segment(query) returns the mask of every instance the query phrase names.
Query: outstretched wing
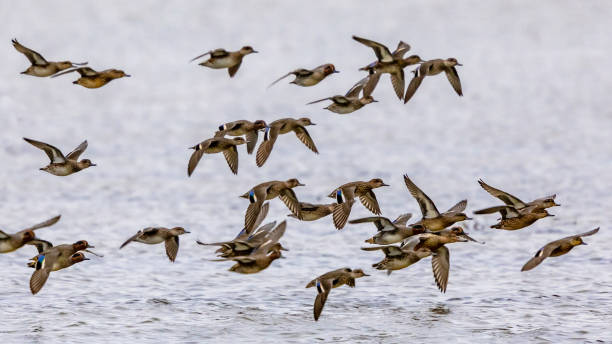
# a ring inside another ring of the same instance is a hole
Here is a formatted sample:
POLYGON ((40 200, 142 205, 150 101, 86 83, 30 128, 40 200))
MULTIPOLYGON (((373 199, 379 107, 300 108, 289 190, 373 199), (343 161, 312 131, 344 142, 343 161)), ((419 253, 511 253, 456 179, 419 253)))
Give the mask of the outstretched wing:
POLYGON ((404 180, 407 187, 412 196, 416 199, 420 207, 424 219, 425 218, 434 218, 440 215, 440 214, 435 205, 427 195, 420 189, 409 179, 408 175, 404 175, 404 180))
POLYGON ((306 128, 302 126, 296 126, 294 130, 295 133, 298 139, 312 151, 318 154, 318 151, 313 140, 309 134, 306 128))
POLYGON ((51 226, 58 222, 61 217, 61 215, 58 215, 54 217, 43 222, 42 222, 30 227, 23 230, 24 231, 32 230, 36 230, 42 228, 51 226))
POLYGON ((501 200, 506 204, 514 207, 520 209, 526 207, 525 202, 514 196, 510 194, 499 189, 497 189, 487 184, 481 179, 479 179, 478 182, 481 187, 491 195, 501 200))
POLYGON ((238 157, 237 146, 233 145, 227 149, 223 151, 223 154, 233 174, 237 174, 238 170, 238 157))
POLYGON ((12 42, 15 49, 26 56, 32 65, 47 65, 48 63, 42 56, 41 54, 22 45, 16 40, 18 39, 13 39, 12 42))
POLYGON ((434 252, 432 258, 432 269, 435 281, 437 285, 441 292, 445 293, 448 281, 450 264, 449 261, 449 251, 446 246, 442 246, 434 252))
POLYGON ((459 76, 455 67, 451 67, 446 69, 445 68, 445 73, 449 81, 453 88, 459 96, 462 96, 462 89, 460 81, 459 76))
POLYGON ((386 46, 377 42, 363 38, 355 36, 353 36, 353 39, 373 49, 379 61, 384 62, 393 62, 393 56, 389 50, 386 46))
POLYGON ((467 200, 463 200, 459 202, 446 211, 444 214, 459 213, 464 211, 467 205, 467 200))
POLYGON ((328 296, 332 288, 332 281, 329 279, 322 280, 317 280, 316 283, 317 291, 318 293, 315 299, 314 306, 314 318, 317 322, 319 318, 324 306, 328 296))
POLYGON ((265 163, 269 156, 272 150, 276 140, 279 134, 279 129, 276 125, 272 127, 266 127, 263 141, 260 145, 257 151, 256 156, 256 164, 259 168, 265 163))
POLYGON ((165 245, 166 253, 171 262, 174 262, 176 258, 178 252, 179 246, 179 237, 177 236, 173 236, 165 240, 165 245))
POLYGON ((29 143, 42 150, 46 153, 52 163, 65 163, 66 159, 60 150, 53 146, 46 143, 30 139, 24 137, 24 140, 29 143))

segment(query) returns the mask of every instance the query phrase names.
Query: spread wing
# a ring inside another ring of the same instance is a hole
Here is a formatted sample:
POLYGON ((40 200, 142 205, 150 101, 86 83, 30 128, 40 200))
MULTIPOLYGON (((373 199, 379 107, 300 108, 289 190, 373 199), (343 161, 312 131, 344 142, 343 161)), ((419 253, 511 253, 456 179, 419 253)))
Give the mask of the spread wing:
POLYGON ((173 236, 165 240, 165 247, 166 253, 171 262, 174 262, 176 258, 178 252, 179 246, 179 237, 177 236, 173 236))
POLYGON ((237 174, 238 170, 238 155, 237 148, 234 144, 227 149, 223 151, 223 154, 233 174, 237 174))
POLYGON ((420 72, 420 69, 425 65, 420 65, 422 66, 413 71, 414 75, 414 76, 410 82, 406 90, 406 94, 404 96, 404 103, 407 103, 413 96, 421 84, 425 76, 425 73, 420 72))
POLYGON ((8 234, 1 230, 0 231, 0 239, 8 239, 11 237, 8 234))
POLYGON ((315 299, 314 306, 314 318, 317 322, 319 318, 324 306, 328 296, 332 288, 332 281, 329 279, 319 280, 319 278, 316 282, 317 291, 318 293, 315 299))
POLYGON ((67 159, 72 160, 77 160, 81 154, 85 151, 88 146, 88 144, 87 140, 85 140, 71 152, 66 156, 67 159))
POLYGON ((411 48, 412 47, 408 44, 402 41, 400 41, 396 49, 393 53, 392 55, 395 60, 397 60, 403 58, 404 54, 410 50, 411 48))
POLYGON ((18 39, 13 39, 12 42, 15 49, 26 56, 32 65, 47 65, 48 63, 42 56, 41 54, 22 45, 16 40, 18 39))
POLYGON ((49 276, 51 269, 47 268, 45 269, 41 269, 35 270, 30 279, 30 284, 29 282, 31 293, 33 294, 37 294, 42 288, 46 282, 49 276))
POLYGON ((345 225, 349 217, 354 200, 350 199, 345 202, 339 204, 335 204, 334 207, 332 216, 334 224, 337 229, 342 229, 345 225))
MULTIPOLYGON (((370 78, 370 74, 356 83, 349 89, 345 95, 345 97, 350 98, 359 98, 359 93, 363 90, 365 85, 369 82, 370 78)), ((348 100, 346 100, 346 102, 351 102, 348 100)), ((335 98, 333 102, 336 102, 335 98)))
POLYGON ((259 168, 265 163, 269 156, 272 150, 276 140, 279 134, 279 129, 276 125, 272 127, 267 127, 265 130, 264 138, 257 151, 256 156, 256 164, 259 168))
POLYGON ((459 96, 462 96, 462 90, 460 81, 459 76, 455 67, 451 67, 446 69, 445 68, 445 73, 449 81, 453 88, 459 96))
POLYGON ((53 146, 42 142, 30 139, 24 137, 24 140, 27 142, 44 151, 50 159, 51 163, 64 163, 67 161, 66 159, 60 150, 53 146))
POLYGON ((498 212, 501 214, 503 219, 505 219, 519 217, 520 215, 516 208, 509 206, 493 206, 495 207, 491 207, 475 211, 474 210, 474 214, 489 214, 493 213, 498 212))
POLYGON ((427 195, 421 190, 409 179, 408 175, 404 175, 404 180, 407 187, 412 196, 416 199, 420 207, 424 219, 425 218, 434 218, 440 215, 440 214, 435 205, 427 195))
POLYGON ((141 230, 140 229, 137 233, 125 241, 120 247, 120 249, 121 249, 131 242, 138 238, 139 236, 143 234, 143 231, 141 230))
POLYGON ((228 68, 228 72, 230 77, 233 77, 236 73, 240 67, 242 61, 241 59, 238 63, 233 66, 228 68))
POLYGON ((318 151, 313 140, 304 126, 296 126, 294 130, 295 133, 298 139, 312 151, 318 154, 318 151))
POLYGON ((289 188, 286 188, 280 191, 279 197, 287 207, 298 219, 302 220, 302 217, 300 209, 300 204, 293 190, 289 188))
POLYGON ((405 83, 405 79, 403 69, 400 69, 398 72, 390 74, 390 77, 392 85, 396 94, 400 100, 403 99, 404 93, 405 83))
POLYGON ((353 36, 353 39, 373 49, 376 55, 378 60, 382 62, 393 62, 393 56, 389 50, 386 46, 377 42, 363 38, 355 36, 353 36))
POLYGON ((406 225, 408 220, 412 217, 412 215, 411 213, 407 213, 405 214, 400 215, 392 222, 396 225, 400 225, 404 226, 406 225))
MULTIPOLYGON (((368 75, 368 79, 363 86, 363 95, 367 97, 371 95, 376 87, 380 78, 381 74, 382 73, 375 73, 368 75)), ((402 91, 404 86, 402 84, 402 91)))
POLYGON ((37 238, 34 238, 34 239, 28 242, 27 243, 27 244, 36 246, 37 250, 39 254, 53 247, 52 243, 48 241, 37 238))
POLYGON ((204 149, 196 149, 192 154, 189 160, 188 165, 188 176, 191 176, 198 164, 204 154, 204 149))
POLYGON ((28 228, 24 229, 24 231, 32 230, 36 230, 42 228, 51 226, 56 223, 58 222, 61 217, 61 215, 57 215, 59 216, 56 216, 43 222, 37 224, 28 228))
POLYGON ((251 130, 246 133, 247 148, 247 152, 248 154, 252 154, 257 143, 258 139, 258 130, 251 130))
POLYGON ((467 204, 467 200, 462 200, 453 206, 444 213, 445 214, 458 213, 463 212, 466 208, 467 204))
POLYGON ((380 216, 381 212, 376 197, 373 191, 369 190, 366 194, 359 196, 359 198, 362 204, 369 210, 373 213, 380 216))
POLYGON ((296 70, 288 73, 282 76, 271 83, 268 87, 269 88, 288 76, 293 74, 299 71, 296 70))
POLYGON ((478 182, 482 188, 494 197, 498 198, 506 204, 515 208, 520 209, 526 207, 526 205, 523 201, 516 197, 508 193, 501 190, 495 188, 487 184, 483 180, 479 179, 478 182))
POLYGON ((434 252, 432 258, 432 269, 435 280, 437 285, 441 292, 445 293, 448 281, 450 264, 449 261, 449 250, 444 246, 442 246, 434 252))
POLYGON ((379 216, 375 216, 377 217, 369 217, 361 218, 349 221, 350 224, 355 224, 372 222, 377 227, 378 231, 382 231, 385 227, 394 228, 395 228, 395 224, 391 222, 388 218, 379 216))

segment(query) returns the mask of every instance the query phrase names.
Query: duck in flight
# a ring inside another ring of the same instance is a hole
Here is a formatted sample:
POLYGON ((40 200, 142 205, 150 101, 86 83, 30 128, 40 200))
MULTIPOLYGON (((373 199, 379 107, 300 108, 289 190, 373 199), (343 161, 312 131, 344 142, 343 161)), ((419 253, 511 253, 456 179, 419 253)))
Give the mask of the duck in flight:
POLYGON ((164 242, 167 256, 171 262, 175 262, 179 247, 179 236, 190 232, 181 227, 168 228, 162 227, 148 227, 138 231, 135 235, 134 235, 125 241, 120 247, 121 249, 131 242, 138 242, 146 244, 158 244, 164 242))
POLYGON ((36 236, 34 231, 38 229, 48 227, 53 225, 59 221, 61 214, 52 218, 22 230, 16 233, 12 234, 5 233, 4 231, 0 230, 0 253, 8 253, 16 250, 27 244, 36 246, 40 252, 52 247, 52 243, 41 239, 36 236))
POLYGON ((407 103, 413 96, 426 76, 431 76, 439 74, 443 72, 446 74, 448 80, 455 91, 460 96, 462 96, 462 89, 459 76, 455 67, 456 66, 463 66, 454 58, 449 58, 447 59, 437 59, 424 62, 414 71, 413 70, 414 76, 409 84, 404 97, 404 103, 407 103))
POLYGON ((204 154, 224 153, 223 154, 229 167, 233 174, 238 174, 238 155, 237 146, 248 142, 242 137, 227 138, 220 136, 215 136, 215 137, 205 140, 198 144, 189 148, 194 150, 189 160, 188 167, 188 176, 191 176, 198 164, 204 154))
POLYGON ((68 155, 64 156, 60 150, 53 146, 46 143, 26 138, 24 138, 25 141, 42 150, 46 153, 50 160, 50 164, 40 169, 51 174, 59 176, 66 176, 77 172, 92 166, 96 166, 96 164, 92 163, 89 159, 77 160, 86 149, 88 145, 87 141, 84 141, 71 152, 68 155))
POLYGON ((596 234, 599 230, 599 227, 585 233, 583 233, 567 237, 551 242, 547 244, 539 250, 537 252, 534 257, 529 260, 520 271, 527 271, 532 269, 539 265, 543 260, 549 257, 557 257, 565 254, 571 251, 575 247, 581 245, 587 245, 582 239, 582 237, 596 234))
POLYGON ((40 77, 45 77, 50 76, 66 69, 87 64, 87 62, 81 63, 74 63, 70 61, 52 62, 47 61, 41 54, 24 46, 17 41, 17 39, 13 39, 12 41, 14 48, 25 56, 30 62, 32 65, 20 74, 23 74, 40 77))
POLYGON ((229 52, 223 49, 217 49, 209 51, 194 58, 189 62, 191 62, 207 55, 211 56, 205 61, 198 64, 200 65, 215 69, 222 69, 227 68, 230 77, 234 76, 238 70, 244 57, 245 56, 254 53, 258 53, 250 46, 243 46, 240 50, 233 52, 229 52))
POLYGON ((320 82, 328 76, 335 73, 340 73, 335 68, 334 64, 323 64, 311 70, 303 68, 296 69, 288 73, 271 83, 268 88, 272 86, 290 75, 294 75, 295 79, 289 83, 304 87, 314 86, 320 82))
POLYGON ((127 74, 123 70, 113 69, 109 69, 101 71, 97 71, 89 67, 81 67, 59 73, 52 76, 54 78, 66 74, 71 73, 76 71, 80 74, 80 78, 73 82, 73 84, 81 85, 81 86, 92 89, 95 88, 99 88, 107 84, 112 80, 132 76, 127 74))
POLYGON ((362 269, 357 269, 343 268, 328 272, 316 278, 307 284, 305 288, 310 288, 316 286, 317 290, 317 295, 315 299, 313 310, 314 320, 318 321, 331 289, 346 285, 352 288, 355 288, 355 279, 370 275, 364 273, 362 269))

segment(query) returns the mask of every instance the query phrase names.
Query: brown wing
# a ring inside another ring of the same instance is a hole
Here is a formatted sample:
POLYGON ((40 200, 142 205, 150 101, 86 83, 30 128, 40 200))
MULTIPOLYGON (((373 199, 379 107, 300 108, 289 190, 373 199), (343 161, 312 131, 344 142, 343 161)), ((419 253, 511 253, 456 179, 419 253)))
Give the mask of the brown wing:
POLYGON ((402 100, 404 95, 405 81, 405 79, 403 69, 400 69, 399 72, 394 73, 390 75, 391 82, 395 92, 399 99, 402 100))
POLYGON ((143 232, 142 230, 139 230, 137 233, 125 241, 120 247, 120 249, 121 249, 131 242, 138 238, 143 232))
POLYGON ((85 151, 88 146, 88 144, 87 140, 85 140, 71 152, 66 156, 67 159, 72 160, 77 160, 81 154, 85 151))
POLYGON ((298 71, 294 71, 290 72, 277 79, 271 83, 268 87, 269 88, 288 76, 293 74, 297 72, 298 71))
POLYGON ((242 60, 240 60, 237 64, 233 66, 228 68, 228 72, 230 77, 233 77, 235 75, 239 68, 242 62, 242 60))
POLYGON ((288 188, 286 188, 280 191, 279 197, 287 207, 298 219, 302 220, 302 217, 300 208, 300 204, 293 190, 288 188))
POLYGON ((24 137, 24 140, 27 142, 44 151, 50 159, 51 163, 65 163, 66 159, 60 150, 53 146, 46 143, 30 139, 24 137))
POLYGON ((409 179, 408 175, 404 175, 404 180, 407 187, 412 196, 416 199, 420 207, 424 219, 425 218, 434 218, 440 215, 440 214, 435 205, 427 195, 420 189, 409 179))
POLYGON ((404 103, 407 103, 413 96, 419 87, 423 80, 425 76, 425 74, 420 72, 420 69, 416 69, 414 72, 414 76, 410 82, 406 90, 406 94, 404 96, 404 103))
POLYGON ((432 257, 432 269, 435 280, 437 285, 441 292, 445 293, 448 281, 450 264, 449 261, 449 250, 445 246, 441 246, 440 248, 435 251, 432 257))
POLYGON ((212 51, 209 51, 204 53, 200 55, 199 55, 196 57, 190 60, 189 62, 193 62, 195 60, 200 58, 204 56, 212 53, 212 51))
POLYGON ((393 223, 387 218, 379 216, 375 216, 377 217, 368 217, 356 219, 349 221, 350 224, 355 224, 372 222, 377 227, 378 231, 382 230, 386 227, 395 227, 394 223, 393 223))
POLYGON ((179 246, 179 237, 177 236, 173 236, 165 240, 165 245, 166 253, 171 262, 174 262, 176 258, 178 252, 179 246))
POLYGON ((316 283, 317 291, 318 293, 315 299, 314 306, 314 318, 317 322, 319 318, 328 296, 332 288, 332 281, 328 279, 323 280, 317 280, 316 283))
POLYGON ((373 191, 369 190, 366 194, 359 196, 359 198, 362 204, 369 210, 373 213, 377 215, 380 215, 381 213, 376 197, 373 191))
POLYGON ((463 212, 466 208, 467 204, 467 200, 463 200, 459 202, 446 211, 444 214, 457 213, 463 212))
POLYGON ((493 206, 495 207, 491 207, 474 211, 474 214, 489 214, 493 213, 498 212, 501 214, 503 219, 519 217, 520 213, 514 207, 508 206, 493 206))
POLYGON ((199 150, 194 150, 189 160, 188 167, 188 176, 191 176, 193 172, 197 166, 200 160, 204 154, 204 150, 202 149, 197 149, 199 150))
POLYGON ((392 222, 394 223, 392 224, 405 226, 406 225, 408 220, 412 217, 412 214, 410 213, 406 213, 401 215, 400 215, 392 222))
POLYGON ((393 56, 389 50, 386 46, 377 42, 363 38, 355 36, 351 37, 357 41, 373 49, 376 55, 378 60, 382 62, 393 62, 393 56))
POLYGON ((337 204, 334 205, 333 213, 332 215, 334 224, 337 229, 342 229, 345 225, 349 217, 354 200, 350 199, 343 203, 337 204))
POLYGON ((481 187, 491 195, 501 200, 506 204, 514 207, 518 209, 523 208, 527 206, 523 201, 516 197, 508 193, 501 190, 495 188, 487 184, 481 179, 477 181, 481 187))
MULTIPOLYGON (((380 78, 381 74, 382 73, 374 73, 369 75, 368 79, 363 86, 363 95, 367 97, 371 95, 376 87, 380 78)), ((403 90, 403 85, 402 88, 403 90)))
POLYGON ((462 96, 462 90, 460 81, 459 76, 455 67, 451 67, 446 69, 445 68, 445 73, 449 81, 453 88, 459 96, 462 96))
POLYGON ((48 64, 48 62, 43 58, 41 54, 22 45, 16 40, 18 39, 13 39, 12 42, 15 49, 26 56, 32 65, 39 65, 43 66, 48 64))
POLYGON ((25 229, 22 231, 35 230, 42 228, 51 226, 58 222, 61 217, 61 215, 59 215, 52 218, 25 229))
POLYGON ((396 49, 392 54, 394 59, 397 60, 403 58, 404 54, 410 50, 411 48, 412 47, 408 44, 402 41, 400 41, 396 49))
POLYGON ((252 154, 257 143, 258 139, 258 130, 251 130, 246 133, 247 148, 247 152, 248 154, 252 154))
POLYGON ((305 127, 301 126, 297 126, 294 130, 295 133, 298 139, 312 151, 318 154, 318 151, 313 140, 312 139, 305 127))
POLYGON ((267 127, 265 132, 263 141, 260 145, 257 151, 256 156, 256 164, 259 168, 265 163, 269 156, 273 148, 275 142, 279 134, 279 129, 276 125, 272 127, 267 127))
POLYGON ((31 293, 33 294, 37 294, 42 288, 46 282, 48 278, 50 273, 50 269, 46 268, 40 268, 42 269, 35 270, 30 279, 30 284, 29 282, 31 293))
POLYGON ((223 154, 233 174, 237 174, 238 170, 238 155, 237 148, 234 144, 227 149, 223 151, 223 154))

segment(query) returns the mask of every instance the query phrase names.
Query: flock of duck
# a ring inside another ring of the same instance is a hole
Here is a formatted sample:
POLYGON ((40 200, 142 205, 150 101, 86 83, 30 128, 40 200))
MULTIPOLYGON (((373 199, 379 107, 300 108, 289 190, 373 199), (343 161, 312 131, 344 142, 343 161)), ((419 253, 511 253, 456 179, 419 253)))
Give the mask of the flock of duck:
MULTIPOLYGON (((265 269, 287 249, 279 242, 286 230, 287 222, 262 224, 268 214, 269 202, 277 197, 288 207, 291 217, 303 221, 314 221, 331 215, 335 228, 342 229, 347 224, 373 223, 377 233, 364 241, 371 246, 361 248, 366 251, 382 251, 384 258, 371 266, 388 273, 405 268, 431 255, 434 280, 441 292, 446 292, 450 268, 448 243, 475 241, 457 223, 471 219, 464 213, 468 200, 460 201, 445 212, 440 212, 434 203, 406 174, 404 181, 411 196, 418 202, 422 217, 409 225, 411 213, 401 214, 394 221, 383 216, 373 190, 387 185, 379 177, 366 181, 354 181, 338 186, 328 196, 334 200, 327 204, 315 204, 299 201, 293 188, 305 185, 295 178, 284 181, 269 181, 256 185, 241 196, 248 200, 243 229, 231 240, 209 243, 197 241, 200 245, 217 246, 218 261, 234 261, 230 271, 245 274, 257 273, 265 269), (348 220, 356 199, 375 216, 348 220)), ((382 74, 388 73, 397 97, 406 103, 411 99, 425 77, 445 73, 455 92, 462 97, 461 83, 455 66, 461 66, 455 58, 423 60, 417 55, 403 58, 411 46, 401 41, 393 53, 382 44, 353 35, 354 40, 374 50, 377 60, 360 69, 369 73, 344 95, 337 95, 312 102, 333 101, 326 109, 339 114, 351 113, 374 101, 372 94, 382 74), (404 67, 418 65, 406 90, 404 67)), ((263 140, 256 151, 256 163, 260 168, 269 157, 279 135, 293 132, 310 151, 319 152, 306 127, 316 125, 308 118, 284 118, 272 122, 240 120, 220 125, 212 137, 195 145, 187 166, 187 175, 191 176, 204 154, 223 153, 232 173, 238 174, 238 145, 246 144, 248 154, 253 154, 257 145, 259 132, 263 130, 263 140)), ((53 225, 60 220, 60 215, 12 234, 0 230, 0 253, 12 252, 26 245, 34 245, 39 252, 27 265, 35 270, 30 279, 30 290, 33 295, 41 290, 52 271, 61 270, 88 259, 83 252, 102 257, 88 249, 93 248, 86 240, 56 246, 36 235, 36 230, 53 225)), ((554 216, 546 210, 557 205, 554 194, 527 202, 478 180, 480 187, 504 204, 474 211, 474 215, 500 213, 501 217, 491 228, 506 230, 522 229, 545 217, 554 216)), ((46 61, 40 54, 22 45, 15 38, 12 42, 15 49, 26 56, 32 65, 21 73, 39 77, 54 77, 77 71, 81 77, 73 83, 89 88, 100 88, 115 79, 130 76, 121 70, 109 69, 98 72, 82 63, 46 61)), ((67 155, 53 145, 24 137, 26 142, 44 151, 50 160, 48 165, 39 169, 57 176, 67 176, 95 165, 90 159, 78 160, 87 148, 86 140, 67 155)), ((318 320, 331 289, 346 285, 354 287, 356 278, 368 276, 362 269, 341 268, 326 273, 312 280, 306 287, 316 287, 317 295, 314 304, 314 319, 318 320)), ((164 243, 168 259, 174 263, 179 249, 179 236, 188 233, 184 228, 147 227, 139 231, 124 242, 120 249, 132 242, 151 244, 164 243)), ((523 266, 522 271, 531 270, 547 258, 564 255, 579 245, 587 245, 581 238, 599 232, 597 228, 587 232, 566 237, 546 244, 523 266)), ((195 57, 192 61, 208 56, 200 65, 216 69, 227 69, 231 78, 236 74, 245 56, 257 52, 248 45, 233 53, 219 48, 195 57)), ((296 77, 290 83, 304 87, 314 86, 330 75, 338 72, 333 64, 324 64, 311 70, 302 68, 290 72, 273 82, 270 86, 291 75, 296 77)))

